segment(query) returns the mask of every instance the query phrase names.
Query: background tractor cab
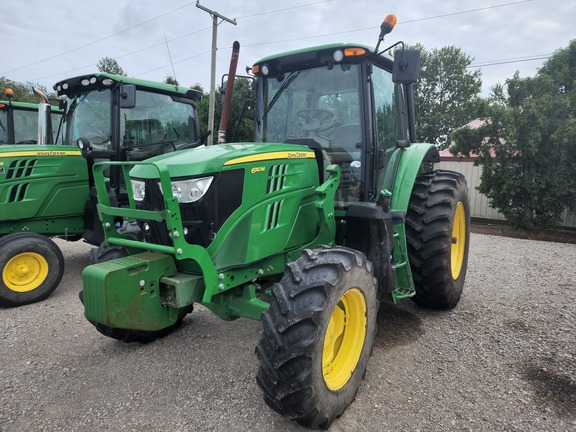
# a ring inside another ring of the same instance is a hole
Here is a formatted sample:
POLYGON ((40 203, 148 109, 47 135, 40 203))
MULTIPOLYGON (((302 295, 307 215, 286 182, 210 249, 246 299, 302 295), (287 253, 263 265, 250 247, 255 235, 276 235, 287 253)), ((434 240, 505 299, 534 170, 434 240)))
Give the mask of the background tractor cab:
MULTIPOLYGON (((91 164, 99 160, 143 160, 156 155, 176 150, 184 146, 199 145, 199 129, 195 103, 201 97, 199 92, 172 85, 134 79, 108 74, 97 74, 73 78, 56 83, 54 87, 59 96, 66 96, 67 100, 62 104, 65 108, 63 140, 64 145, 77 145, 91 164)), ((111 184, 117 187, 117 179, 113 176, 111 184)))
MULTIPOLYGON (((12 89, 8 88, 5 91, 6 100, 0 102, 0 144, 38 144, 38 104, 12 101, 13 95, 12 89)), ((61 137, 58 136, 58 128, 63 113, 62 109, 53 106, 51 109, 51 123, 54 127, 47 136, 47 142, 52 143, 61 144, 61 137)))
MULTIPOLYGON (((62 253, 50 237, 58 236, 70 240, 82 239, 94 245, 100 245, 104 240, 102 225, 98 218, 92 166, 99 161, 113 161, 140 160, 186 147, 201 145, 196 107, 200 93, 182 87, 106 74, 91 74, 60 81, 54 87, 59 96, 66 96, 58 109, 51 108, 45 95, 37 89, 33 90, 42 102, 33 109, 32 104, 16 111, 17 104, 9 102, 0 108, 0 130, 17 138, 7 138, 11 145, 0 145, 0 306, 17 306, 45 299, 56 288, 62 276, 64 265, 62 253), (18 139, 19 131, 24 129, 24 135, 18 139)), ((128 202, 124 184, 119 178, 119 169, 113 168, 105 172, 107 193, 113 202, 124 205, 128 202)))
MULTIPOLYGON (((196 107, 200 92, 172 85, 101 73, 71 78, 53 85, 59 96, 66 96, 66 101, 62 104, 65 109, 62 143, 80 148, 88 164, 88 181, 90 196, 86 206, 83 238, 91 244, 100 244, 104 239, 101 225, 96 212, 96 193, 92 171, 93 164, 100 161, 144 160, 153 156, 174 151, 183 147, 193 147, 201 144, 196 107)), ((111 199, 122 203, 127 202, 126 191, 116 168, 107 172, 111 199)))

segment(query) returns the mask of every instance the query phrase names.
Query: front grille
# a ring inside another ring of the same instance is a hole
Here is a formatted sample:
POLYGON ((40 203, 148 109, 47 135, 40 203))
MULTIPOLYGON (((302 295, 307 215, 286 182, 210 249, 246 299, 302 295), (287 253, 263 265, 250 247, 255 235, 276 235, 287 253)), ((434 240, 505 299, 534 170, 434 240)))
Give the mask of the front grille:
MULTIPOLYGON (((227 171, 216 174, 209 191, 200 201, 186 204, 180 204, 181 220, 186 233, 185 238, 188 243, 208 247, 223 224, 242 203, 244 179, 244 169, 227 171)), ((148 242, 170 246, 174 245, 164 222, 146 221, 138 221, 139 225, 143 232, 148 242), (148 229, 143 225, 147 224, 148 229)), ((146 197, 140 208, 148 210, 165 210, 164 201, 156 180, 147 180, 146 185, 146 197)))

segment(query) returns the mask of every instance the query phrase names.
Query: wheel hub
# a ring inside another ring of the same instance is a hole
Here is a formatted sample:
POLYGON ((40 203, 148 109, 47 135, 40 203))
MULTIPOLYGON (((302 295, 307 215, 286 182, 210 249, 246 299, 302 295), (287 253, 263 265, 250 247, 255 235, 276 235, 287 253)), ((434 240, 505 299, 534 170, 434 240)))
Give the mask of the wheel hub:
POLYGON ((458 279, 463 265, 465 253, 466 221, 464 207, 462 202, 458 202, 454 216, 452 231, 451 258, 451 266, 452 276, 454 280, 458 279))
POLYGON ((48 274, 48 264, 46 260, 42 255, 35 253, 28 252, 19 254, 10 259, 3 270, 2 275, 3 281, 9 289, 19 292, 26 292, 36 289, 46 278, 48 274))
POLYGON ((356 288, 351 288, 339 300, 332 313, 325 335, 322 360, 323 376, 328 389, 335 391, 345 386, 356 367, 362 351, 366 334, 366 314, 367 308, 365 299, 361 291, 356 288))

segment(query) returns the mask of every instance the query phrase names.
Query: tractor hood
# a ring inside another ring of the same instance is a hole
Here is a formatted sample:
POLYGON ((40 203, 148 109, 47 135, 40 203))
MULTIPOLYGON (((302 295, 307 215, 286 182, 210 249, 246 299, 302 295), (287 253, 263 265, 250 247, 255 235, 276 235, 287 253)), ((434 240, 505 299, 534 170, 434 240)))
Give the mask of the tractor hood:
POLYGON ((306 146, 291 144, 238 143, 236 144, 225 144, 209 146, 170 153, 152 158, 132 168, 130 172, 131 177, 144 179, 149 178, 157 178, 159 174, 157 166, 167 167, 171 178, 183 178, 236 169, 241 167, 256 169, 264 161, 298 159, 314 159, 314 152, 306 146))

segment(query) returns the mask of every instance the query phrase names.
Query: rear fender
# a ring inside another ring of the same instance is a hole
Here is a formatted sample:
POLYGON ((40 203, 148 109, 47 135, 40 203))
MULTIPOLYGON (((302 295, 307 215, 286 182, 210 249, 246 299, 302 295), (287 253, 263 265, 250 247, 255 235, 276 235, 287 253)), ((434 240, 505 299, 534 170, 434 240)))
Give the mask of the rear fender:
POLYGON ((404 149, 399 162, 391 202, 391 209, 394 211, 407 211, 414 183, 417 176, 423 163, 434 163, 439 162, 439 153, 436 147, 432 144, 412 144, 411 146, 404 149))

